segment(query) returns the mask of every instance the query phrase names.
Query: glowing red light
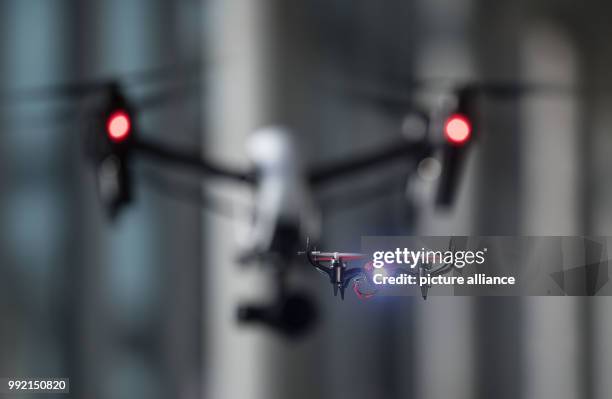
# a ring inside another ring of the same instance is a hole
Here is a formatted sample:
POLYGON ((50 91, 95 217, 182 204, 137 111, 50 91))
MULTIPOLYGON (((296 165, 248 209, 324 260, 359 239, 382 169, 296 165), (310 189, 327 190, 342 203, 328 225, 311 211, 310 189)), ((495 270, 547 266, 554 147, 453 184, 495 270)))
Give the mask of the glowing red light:
POLYGON ((454 114, 449 117, 446 122, 444 128, 445 136, 448 142, 454 145, 462 145, 466 143, 470 138, 472 130, 471 124, 469 120, 466 116, 459 114, 454 114))
POLYGON ((112 113, 108 120, 107 125, 107 132, 111 140, 115 142, 120 142, 125 140, 129 135, 131 127, 130 117, 126 112, 122 111, 117 111, 112 113))

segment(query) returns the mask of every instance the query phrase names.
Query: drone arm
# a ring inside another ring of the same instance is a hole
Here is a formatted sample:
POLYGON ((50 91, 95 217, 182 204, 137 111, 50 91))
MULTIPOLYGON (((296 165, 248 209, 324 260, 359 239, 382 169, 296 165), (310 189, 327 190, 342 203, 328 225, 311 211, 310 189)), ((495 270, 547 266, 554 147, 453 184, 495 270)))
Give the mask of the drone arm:
MULTIPOLYGON (((368 169, 410 156, 423 156, 433 149, 432 144, 425 141, 398 143, 380 149, 372 153, 359 156, 354 156, 347 159, 318 167, 308 172, 308 179, 314 187, 348 176, 360 173, 368 169)), ((199 154, 168 146, 141 136, 134 143, 134 150, 145 156, 163 161, 193 168, 205 175, 215 176, 249 184, 256 184, 256 174, 252 171, 243 171, 231 169, 223 165, 219 165, 201 157, 199 154)))
POLYGON ((332 279, 333 279, 333 269, 324 265, 321 264, 317 262, 315 263, 313 263, 313 265, 318 271, 323 273, 332 279))
POLYGON ((192 168, 200 172, 204 175, 220 177, 240 182, 251 184, 256 184, 256 177, 254 173, 250 171, 243 171, 233 170, 225 166, 215 164, 210 161, 203 158, 198 154, 176 148, 169 147, 165 144, 150 140, 139 136, 138 139, 133 143, 135 151, 145 156, 167 162, 192 168))
POLYGON ((309 242, 308 244, 305 253, 309 263, 319 271, 327 275, 331 278, 332 276, 333 270, 330 268, 322 264, 313 257, 311 247, 309 242))
POLYGON ((313 169, 309 174, 309 180, 313 187, 317 187, 324 184, 337 179, 359 173, 370 168, 374 167, 409 156, 422 156, 432 150, 432 144, 424 141, 397 144, 396 143, 367 155, 357 156, 344 160, 336 162, 313 169))

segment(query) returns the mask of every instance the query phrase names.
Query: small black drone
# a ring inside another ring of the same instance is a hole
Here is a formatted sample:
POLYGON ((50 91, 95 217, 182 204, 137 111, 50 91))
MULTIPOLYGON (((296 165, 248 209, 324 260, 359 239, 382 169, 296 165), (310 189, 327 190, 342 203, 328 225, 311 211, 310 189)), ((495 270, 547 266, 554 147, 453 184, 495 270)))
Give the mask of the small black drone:
MULTIPOLYGON (((374 285, 372 275, 375 271, 372 266, 371 262, 366 263, 363 267, 357 267, 349 268, 347 262, 366 258, 365 254, 357 253, 335 252, 322 252, 315 249, 311 249, 309 240, 307 240, 307 249, 297 254, 306 256, 310 264, 316 268, 319 272, 328 276, 336 297, 339 291, 343 301, 345 290, 353 281, 353 287, 356 294, 361 298, 368 298, 374 295, 376 291, 369 293, 365 293, 360 290, 360 281, 366 281, 370 286, 374 285)), ((426 276, 435 276, 447 274, 453 270, 454 263, 431 264, 431 263, 420 262, 413 268, 399 266, 391 264, 385 266, 385 271, 387 275, 396 277, 404 274, 414 276, 418 278, 426 276)), ((426 300, 431 285, 420 285, 422 298, 426 300)), ((449 251, 454 248, 452 238, 449 244, 449 251)))
POLYGON ((364 269, 359 267, 352 268, 348 268, 347 262, 353 260, 362 259, 366 255, 358 253, 326 252, 314 251, 307 250, 305 253, 309 262, 320 272, 328 276, 333 287, 334 295, 336 297, 339 291, 341 298, 344 299, 345 288, 356 278, 364 276, 364 269))

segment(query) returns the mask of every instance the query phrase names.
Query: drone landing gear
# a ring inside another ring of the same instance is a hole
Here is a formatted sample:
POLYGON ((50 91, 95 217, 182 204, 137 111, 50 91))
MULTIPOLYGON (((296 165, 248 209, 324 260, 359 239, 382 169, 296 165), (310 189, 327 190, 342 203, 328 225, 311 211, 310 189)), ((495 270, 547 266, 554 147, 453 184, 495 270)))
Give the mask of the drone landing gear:
POLYGON ((357 268, 348 269, 346 264, 338 260, 334 260, 332 264, 331 268, 318 269, 329 275, 331 284, 333 285, 334 296, 338 296, 338 292, 340 292, 341 299, 344 300, 346 288, 355 277, 361 273, 362 273, 361 269, 357 268))
POLYGON ((364 276, 363 268, 348 268, 346 262, 363 258, 364 254, 354 253, 322 252, 310 249, 310 242, 308 239, 305 252, 298 252, 298 255, 305 254, 310 264, 316 268, 320 272, 328 276, 329 280, 333 287, 334 296, 337 296, 339 291, 342 300, 344 300, 346 287, 350 284, 353 279, 364 276))

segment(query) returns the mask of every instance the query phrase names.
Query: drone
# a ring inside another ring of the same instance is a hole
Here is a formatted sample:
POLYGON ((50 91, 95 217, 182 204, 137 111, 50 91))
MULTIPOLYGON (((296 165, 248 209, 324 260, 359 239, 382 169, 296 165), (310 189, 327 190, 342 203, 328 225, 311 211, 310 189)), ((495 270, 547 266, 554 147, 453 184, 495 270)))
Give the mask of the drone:
MULTIPOLYGON (((421 160, 438 158, 441 167, 435 201, 436 206, 447 209, 453 205, 460 183, 462 165, 476 136, 472 118, 476 116, 468 106, 471 101, 466 101, 457 91, 458 103, 441 114, 421 112, 410 102, 402 106, 407 114, 416 115, 425 122, 414 136, 405 135, 397 140, 364 153, 352 155, 313 165, 302 165, 299 158, 302 153, 292 129, 281 126, 264 126, 251 132, 245 146, 250 165, 244 168, 236 168, 206 157, 198 151, 181 147, 147 133, 139 122, 139 116, 155 98, 132 98, 124 79, 111 79, 80 87, 36 91, 28 96, 71 96, 92 98, 82 112, 84 154, 91 163, 99 199, 110 220, 115 221, 135 200, 136 184, 145 184, 179 198, 194 200, 199 206, 234 218, 233 211, 225 211, 232 201, 218 200, 202 193, 199 185, 192 190, 157 173, 157 167, 147 174, 136 166, 136 159, 145 159, 165 169, 187 170, 202 179, 223 180, 250 189, 254 196, 254 205, 247 210, 250 216, 250 228, 238 256, 240 263, 258 263, 268 265, 275 275, 276 290, 272 303, 246 304, 239 309, 239 320, 260 322, 288 335, 298 335, 306 331, 316 317, 312 301, 288 288, 287 274, 293 257, 300 247, 301 237, 318 237, 320 229, 319 195, 335 183, 393 163, 405 162, 407 178, 411 180, 421 160)), ((352 284, 356 295, 368 297, 372 294, 358 288, 370 282, 367 268, 349 268, 347 263, 363 258, 362 254, 316 252, 307 250, 308 258, 319 272, 326 274, 333 286, 335 295, 344 299, 346 288, 352 284)))
MULTIPOLYGON (((252 228, 241 259, 263 259, 274 267, 278 291, 275 300, 269 305, 249 305, 240 310, 245 321, 259 321, 289 335, 300 334, 314 321, 315 313, 310 300, 286 289, 286 267, 300 246, 301 236, 316 236, 315 216, 307 196, 336 182, 394 162, 411 162, 406 170, 410 178, 420 161, 439 158, 440 167, 434 203, 437 207, 449 209, 455 203, 467 154, 479 135, 476 100, 481 97, 511 98, 534 93, 545 93, 565 95, 580 94, 576 89, 550 85, 509 82, 443 82, 439 79, 414 81, 397 91, 390 91, 381 87, 362 87, 350 82, 346 89, 347 98, 374 105, 382 111, 401 116, 415 116, 423 123, 418 135, 406 134, 399 140, 364 153, 327 161, 323 164, 302 168, 295 159, 302 151, 294 145, 290 130, 276 127, 260 129, 252 134, 248 149, 251 166, 247 169, 238 169, 203 157, 200 151, 177 147, 164 140, 159 141, 143 131, 138 122, 138 115, 175 97, 172 93, 158 93, 138 98, 128 95, 129 87, 160 82, 164 76, 177 76, 193 70, 195 80, 200 79, 201 65, 193 65, 177 74, 177 69, 140 72, 126 76, 14 92, 0 92, 0 104, 24 100, 57 99, 94 100, 80 111, 86 155, 92 165, 100 201, 110 220, 114 220, 133 203, 136 183, 146 183, 175 197, 197 201, 199 206, 227 216, 228 201, 216 201, 204 195, 198 185, 194 191, 154 174, 145 177, 134 165, 136 158, 146 158, 167 167, 187 169, 203 178, 223 179, 252 188, 256 195, 256 206, 251 210, 252 228), (413 90, 439 91, 451 95, 452 100, 440 110, 423 108, 414 102, 413 90)), ((369 298, 376 293, 361 290, 365 284, 375 287, 371 277, 376 271, 370 262, 360 267, 349 267, 349 263, 365 258, 365 254, 337 252, 319 252, 307 246, 305 254, 310 264, 327 277, 333 286, 334 295, 344 299, 346 288, 353 284, 353 289, 360 298, 369 298)), ((454 269, 452 265, 435 265, 423 263, 410 269, 392 265, 385 265, 386 275, 409 274, 423 276, 433 276, 447 273, 454 269)), ((421 286, 422 295, 425 300, 431 286, 421 286)), ((197 91, 200 85, 189 85, 197 91)))
MULTIPOLYGON (((107 88, 99 106, 94 108, 87 120, 90 126, 85 137, 86 152, 94 167, 99 197, 112 221, 133 201, 133 185, 138 179, 134 165, 134 158, 144 158, 177 168, 187 168, 204 178, 222 179, 251 188, 255 198, 247 241, 239 251, 238 261, 245 264, 254 263, 266 264, 273 272, 275 287, 272 299, 265 302, 240 304, 237 314, 240 322, 263 324, 289 337, 302 335, 313 326, 317 316, 313 300, 289 286, 288 276, 293 257, 300 247, 301 236, 318 238, 320 230, 319 212, 313 197, 314 193, 338 181, 384 165, 393 161, 410 162, 407 172, 410 178, 416 163, 440 153, 441 169, 435 201, 436 205, 445 208, 452 206, 460 184, 460 170, 472 140, 473 127, 466 109, 460 105, 447 114, 442 127, 428 124, 425 135, 418 138, 405 138, 364 155, 356 155, 305 168, 299 160, 301 152, 291 129, 280 126, 267 126, 252 131, 245 145, 251 164, 248 169, 238 169, 210 160, 198 153, 159 141, 142 132, 136 117, 138 110, 120 84, 110 84, 107 88)), ((349 268, 348 263, 364 258, 363 254, 317 252, 309 249, 305 252, 311 264, 320 272, 326 275, 333 286, 335 296, 345 297, 346 288, 353 284, 354 293, 362 298, 370 298, 375 292, 364 291, 362 287, 375 287, 371 279, 372 273, 368 266, 349 268)), ((419 272, 427 274, 427 265, 419 265, 419 272)), ((202 198, 201 205, 214 203, 202 198)), ((424 288, 423 297, 426 298, 428 288, 424 288)))
POLYGON ((344 300, 346 287, 355 279, 361 277, 365 277, 364 269, 359 267, 353 268, 348 268, 347 263, 349 261, 361 259, 366 255, 359 253, 323 252, 312 250, 308 250, 304 252, 309 262, 320 272, 328 276, 329 280, 333 287, 334 296, 337 296, 339 291, 342 299, 344 300))
MULTIPOLYGON (((310 248, 310 240, 307 238, 307 247, 305 251, 298 252, 298 255, 305 255, 309 263, 319 272, 327 276, 333 287, 334 296, 337 296, 339 291, 342 300, 344 301, 346 288, 352 283, 355 294, 362 299, 368 299, 374 296, 378 290, 368 291, 362 291, 363 281, 370 286, 374 286, 373 275, 377 270, 372 267, 372 262, 368 262, 362 267, 348 268, 348 262, 363 259, 367 255, 360 253, 338 252, 323 252, 310 248)), ((402 275, 410 275, 419 278, 427 276, 436 276, 446 274, 454 270, 453 263, 436 264, 424 262, 419 262, 415 267, 411 268, 390 264, 385 265, 384 271, 388 276, 395 277, 402 275)), ((432 284, 424 284, 420 286, 422 299, 426 300, 432 284)), ((452 238, 449 244, 449 250, 454 250, 454 245, 452 238)))

